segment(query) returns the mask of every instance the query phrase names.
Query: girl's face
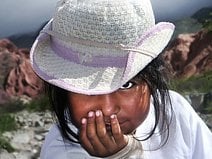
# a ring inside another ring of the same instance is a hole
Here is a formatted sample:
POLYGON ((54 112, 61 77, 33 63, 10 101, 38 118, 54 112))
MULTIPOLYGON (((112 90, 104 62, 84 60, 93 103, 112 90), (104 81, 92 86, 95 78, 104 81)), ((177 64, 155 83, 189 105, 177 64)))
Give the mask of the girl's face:
POLYGON ((110 122, 110 117, 112 114, 116 114, 122 133, 125 134, 129 134, 133 132, 145 119, 147 115, 149 110, 150 100, 150 93, 147 85, 144 81, 143 83, 131 80, 124 85, 118 90, 114 92, 109 94, 99 95, 87 95, 70 92, 68 95, 69 102, 71 115, 73 121, 77 128, 80 128, 82 118, 87 118, 90 111, 94 112, 98 110, 101 110, 104 117, 106 128, 110 122))

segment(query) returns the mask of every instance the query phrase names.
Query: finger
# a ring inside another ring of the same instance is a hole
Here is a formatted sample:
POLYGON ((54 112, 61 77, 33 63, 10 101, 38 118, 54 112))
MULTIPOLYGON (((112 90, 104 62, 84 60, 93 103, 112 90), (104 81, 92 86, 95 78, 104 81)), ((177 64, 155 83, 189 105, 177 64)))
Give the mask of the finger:
POLYGON ((87 120, 88 119, 84 118, 81 120, 81 124, 80 135, 79 133, 80 137, 80 142, 83 148, 87 150, 90 154, 94 154, 95 151, 94 151, 93 147, 87 137, 87 131, 86 133, 87 125, 87 120))
POLYGON ((97 130, 95 118, 95 113, 92 111, 88 113, 87 128, 87 134, 86 134, 88 139, 90 142, 90 143, 92 146, 96 154, 104 154, 106 150, 102 143, 100 141, 97 134, 97 130))
POLYGON ((111 118, 111 124, 112 132, 114 139, 116 143, 119 147, 124 147, 127 143, 126 139, 123 134, 120 127, 117 117, 114 113, 110 118, 111 118))
POLYGON ((114 147, 115 146, 114 141, 108 133, 106 129, 106 128, 103 115, 101 111, 99 110, 97 110, 96 113, 96 124, 97 134, 100 141, 105 147, 108 150, 112 150, 114 147))

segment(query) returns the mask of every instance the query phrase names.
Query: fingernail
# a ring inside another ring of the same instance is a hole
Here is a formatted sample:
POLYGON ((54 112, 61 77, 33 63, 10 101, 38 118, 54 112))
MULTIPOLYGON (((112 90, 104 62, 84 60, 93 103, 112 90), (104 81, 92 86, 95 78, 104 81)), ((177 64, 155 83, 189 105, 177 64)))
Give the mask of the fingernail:
POLYGON ((115 114, 113 114, 109 117, 112 119, 115 119, 116 115, 115 117, 115 114))
POLYGON ((81 122, 82 124, 86 124, 86 119, 84 118, 82 118, 81 122))
POLYGON ((98 118, 101 114, 101 111, 99 110, 96 111, 96 115, 98 118))
POLYGON ((91 110, 88 114, 88 117, 93 117, 94 116, 94 112, 92 111, 91 110))

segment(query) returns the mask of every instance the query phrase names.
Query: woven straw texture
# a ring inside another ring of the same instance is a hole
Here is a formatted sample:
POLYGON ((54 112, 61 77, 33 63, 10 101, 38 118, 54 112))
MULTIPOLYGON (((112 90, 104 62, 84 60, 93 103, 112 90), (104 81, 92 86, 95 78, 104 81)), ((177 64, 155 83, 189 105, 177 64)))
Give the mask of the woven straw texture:
POLYGON ((48 82, 65 89, 69 91, 86 94, 100 94, 109 93, 115 91, 132 78, 156 57, 162 51, 169 41, 173 32, 174 28, 173 24, 169 23, 160 23, 155 25, 155 21, 151 5, 149 0, 73 0, 63 0, 58 3, 55 13, 52 19, 43 29, 32 47, 30 56, 32 65, 35 71, 40 77, 48 82))

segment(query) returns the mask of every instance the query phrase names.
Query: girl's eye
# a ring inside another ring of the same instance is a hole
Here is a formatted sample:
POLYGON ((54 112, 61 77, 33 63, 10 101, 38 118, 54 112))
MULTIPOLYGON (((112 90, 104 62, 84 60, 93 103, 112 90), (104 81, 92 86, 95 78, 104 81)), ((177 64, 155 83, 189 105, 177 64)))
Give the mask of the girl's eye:
POLYGON ((119 89, 125 90, 123 89, 128 89, 132 88, 135 84, 134 82, 130 82, 130 81, 126 83, 119 89))

